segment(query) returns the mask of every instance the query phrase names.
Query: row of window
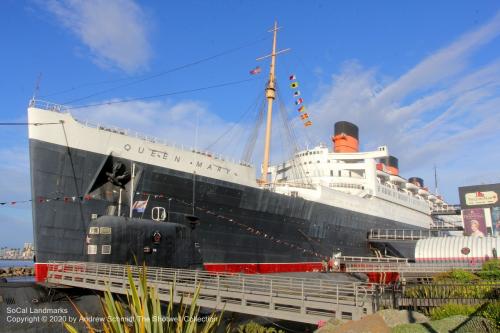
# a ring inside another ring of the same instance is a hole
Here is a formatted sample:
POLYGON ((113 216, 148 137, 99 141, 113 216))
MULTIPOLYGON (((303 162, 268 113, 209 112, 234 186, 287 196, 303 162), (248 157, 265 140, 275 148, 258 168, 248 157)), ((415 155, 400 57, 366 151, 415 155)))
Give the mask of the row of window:
POLYGON ((308 152, 301 153, 296 155, 296 157, 299 157, 311 155, 321 154, 323 152, 321 151, 306 151, 308 152))

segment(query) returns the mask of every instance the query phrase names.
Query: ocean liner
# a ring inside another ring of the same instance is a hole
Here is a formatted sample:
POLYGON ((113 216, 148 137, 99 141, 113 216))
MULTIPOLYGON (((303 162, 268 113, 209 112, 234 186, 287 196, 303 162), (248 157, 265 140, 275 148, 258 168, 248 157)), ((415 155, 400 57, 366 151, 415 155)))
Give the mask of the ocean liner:
POLYGON ((122 263, 136 259, 154 266, 189 267, 201 265, 207 270, 255 273, 317 270, 321 265, 321 261, 338 251, 345 255, 366 256, 371 254, 366 238, 369 229, 428 229, 432 224, 431 211, 448 206, 441 198, 429 192, 419 177, 405 179, 399 175, 398 160, 389 154, 387 146, 380 146, 375 151, 359 152, 358 127, 346 121, 335 122, 331 148, 325 145, 296 152, 282 163, 269 166, 270 133, 273 102, 275 98, 276 24, 266 94, 268 104, 265 146, 261 177, 256 179, 256 169, 247 163, 233 162, 207 152, 183 149, 168 142, 101 125, 93 125, 73 118, 66 107, 33 99, 28 109, 34 236, 37 262, 64 261, 85 261, 122 263))

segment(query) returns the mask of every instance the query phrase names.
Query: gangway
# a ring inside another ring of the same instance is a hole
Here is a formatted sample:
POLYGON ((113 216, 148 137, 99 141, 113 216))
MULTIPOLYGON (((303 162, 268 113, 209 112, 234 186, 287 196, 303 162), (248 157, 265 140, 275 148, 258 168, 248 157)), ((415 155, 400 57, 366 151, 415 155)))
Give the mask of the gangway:
MULTIPOLYGON (((313 324, 332 318, 356 320, 373 312, 373 285, 359 282, 339 283, 322 279, 308 279, 270 275, 257 275, 217 273, 194 270, 146 267, 148 286, 157 288, 160 301, 170 301, 170 288, 173 286, 173 301, 178 304, 183 297, 185 304, 191 303, 196 287, 201 286, 197 306, 279 319, 313 324)), ((83 262, 56 262, 48 264, 47 283, 57 286, 69 286, 104 291, 108 288, 113 293, 126 294, 128 287, 128 269, 130 269, 135 282, 138 284, 140 268, 133 266, 83 262)))
POLYGON ((449 235, 439 230, 419 229, 371 229, 368 235, 368 241, 382 241, 391 240, 414 241, 427 238, 434 237, 444 237, 449 235))
POLYGON ((431 215, 460 215, 461 213, 461 206, 458 204, 454 205, 448 205, 445 207, 435 208, 431 211, 431 215))

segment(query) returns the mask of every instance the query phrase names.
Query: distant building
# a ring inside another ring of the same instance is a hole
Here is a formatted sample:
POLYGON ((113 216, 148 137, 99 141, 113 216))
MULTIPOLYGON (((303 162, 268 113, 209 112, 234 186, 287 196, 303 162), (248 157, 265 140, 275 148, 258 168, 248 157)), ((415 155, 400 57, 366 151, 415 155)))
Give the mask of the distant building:
POLYGON ((34 253, 33 244, 29 242, 25 242, 23 247, 22 249, 16 248, 12 248, 4 247, 0 248, 0 259, 15 260, 32 260, 34 255, 34 253))
POLYGON ((33 258, 34 253, 33 251, 33 247, 32 243, 25 243, 23 249, 22 253, 22 257, 25 259, 29 259, 33 258))

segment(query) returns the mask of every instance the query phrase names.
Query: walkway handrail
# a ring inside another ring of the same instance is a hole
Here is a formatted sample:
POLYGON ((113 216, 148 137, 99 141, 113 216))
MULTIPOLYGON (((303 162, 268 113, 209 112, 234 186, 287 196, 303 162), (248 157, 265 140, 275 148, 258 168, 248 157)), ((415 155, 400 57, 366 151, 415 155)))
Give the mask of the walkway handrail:
MULTIPOLYGON (((145 273, 149 285, 157 288, 162 299, 167 301, 171 286, 175 286, 174 297, 178 302, 181 295, 189 300, 197 285, 201 286, 198 305, 218 309, 225 307, 227 311, 234 311, 290 320, 315 323, 320 319, 335 317, 341 318, 344 313, 351 313, 351 319, 357 318, 371 311, 372 298, 374 291, 372 284, 357 282, 337 282, 321 279, 309 279, 271 275, 258 275, 217 273, 195 270, 149 267, 145 267, 145 273)), ((98 290, 105 290, 108 285, 113 292, 125 293, 128 288, 128 271, 138 284, 141 268, 136 266, 81 262, 54 262, 48 264, 48 275, 47 282, 52 283, 98 290)))
POLYGON ((448 235, 437 230, 425 229, 371 229, 368 235, 368 240, 418 240, 426 238, 435 237, 443 237, 448 235))
POLYGON ((481 269, 481 263, 472 264, 468 262, 458 263, 460 262, 452 263, 434 263, 436 264, 428 263, 389 263, 361 262, 357 263, 351 262, 344 264, 343 269, 347 272, 381 272, 416 273, 430 273, 430 274, 449 271, 455 269, 459 269, 471 271, 477 271, 481 269))

